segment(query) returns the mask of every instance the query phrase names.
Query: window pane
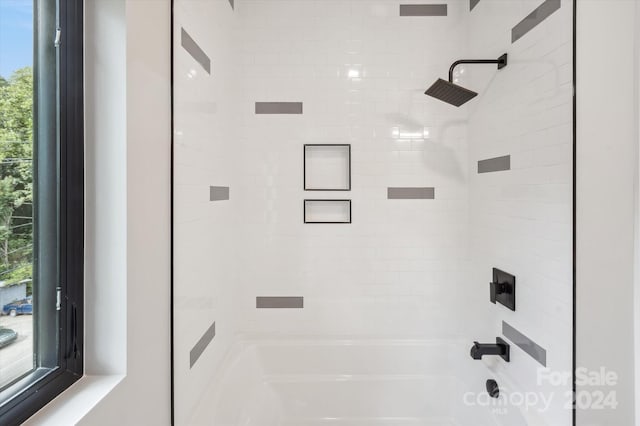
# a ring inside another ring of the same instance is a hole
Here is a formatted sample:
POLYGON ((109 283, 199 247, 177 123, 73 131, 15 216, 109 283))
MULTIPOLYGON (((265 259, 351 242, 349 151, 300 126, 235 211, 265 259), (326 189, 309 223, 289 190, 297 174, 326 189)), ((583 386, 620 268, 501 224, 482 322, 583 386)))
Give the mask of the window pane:
POLYGON ((34 43, 33 2, 24 0, 0 0, 0 310, 0 387, 4 387, 32 370, 34 366, 33 280, 33 122, 33 50, 34 43))
POLYGON ((84 158, 83 149, 83 0, 0 0, 0 424, 20 424, 83 375, 83 359, 84 158))
POLYGON ((57 294, 59 263, 58 231, 59 169, 57 54, 53 41, 56 28, 57 2, 48 0, 0 0, 0 390, 6 389, 21 378, 39 368, 55 368, 59 363, 57 294))

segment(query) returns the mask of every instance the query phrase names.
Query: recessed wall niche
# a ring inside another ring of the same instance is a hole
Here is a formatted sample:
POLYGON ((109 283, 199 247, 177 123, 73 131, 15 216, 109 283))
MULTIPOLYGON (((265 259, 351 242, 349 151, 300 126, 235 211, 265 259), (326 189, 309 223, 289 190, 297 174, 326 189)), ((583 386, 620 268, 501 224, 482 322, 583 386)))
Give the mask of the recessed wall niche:
POLYGON ((351 191, 351 145, 347 144, 306 144, 304 147, 304 190, 309 191, 351 191))
POLYGON ((304 223, 309 224, 350 224, 352 220, 351 217, 351 200, 341 199, 313 199, 315 200, 306 199, 304 202, 304 223))

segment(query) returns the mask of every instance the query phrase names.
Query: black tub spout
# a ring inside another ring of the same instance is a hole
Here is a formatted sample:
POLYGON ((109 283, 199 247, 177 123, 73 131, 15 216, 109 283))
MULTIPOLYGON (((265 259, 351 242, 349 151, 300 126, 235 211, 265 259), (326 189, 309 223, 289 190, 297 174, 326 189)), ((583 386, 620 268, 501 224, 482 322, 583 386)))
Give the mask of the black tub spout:
POLYGON ((490 344, 474 342, 474 345, 471 347, 470 354, 473 359, 478 360, 482 359, 483 356, 488 355, 494 355, 501 356, 505 361, 510 362, 510 349, 509 345, 502 338, 496 337, 496 344, 490 344))

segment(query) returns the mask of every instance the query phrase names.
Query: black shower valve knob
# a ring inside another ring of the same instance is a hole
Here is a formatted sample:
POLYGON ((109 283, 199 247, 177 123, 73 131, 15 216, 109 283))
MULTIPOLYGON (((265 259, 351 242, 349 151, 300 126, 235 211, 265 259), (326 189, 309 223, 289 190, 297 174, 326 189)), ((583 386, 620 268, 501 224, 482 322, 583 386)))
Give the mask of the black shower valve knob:
POLYGON ((492 303, 496 304, 496 296, 502 294, 506 294, 510 293, 510 286, 505 283, 491 282, 490 283, 491 295, 490 299, 492 303))

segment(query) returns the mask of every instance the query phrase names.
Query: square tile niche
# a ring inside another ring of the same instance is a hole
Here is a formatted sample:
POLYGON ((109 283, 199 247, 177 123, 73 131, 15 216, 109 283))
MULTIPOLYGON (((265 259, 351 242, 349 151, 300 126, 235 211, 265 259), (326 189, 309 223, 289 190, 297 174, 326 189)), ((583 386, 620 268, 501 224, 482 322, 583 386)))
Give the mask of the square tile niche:
POLYGON ((347 144, 306 144, 304 147, 304 190, 309 191, 351 191, 351 145, 347 144))

